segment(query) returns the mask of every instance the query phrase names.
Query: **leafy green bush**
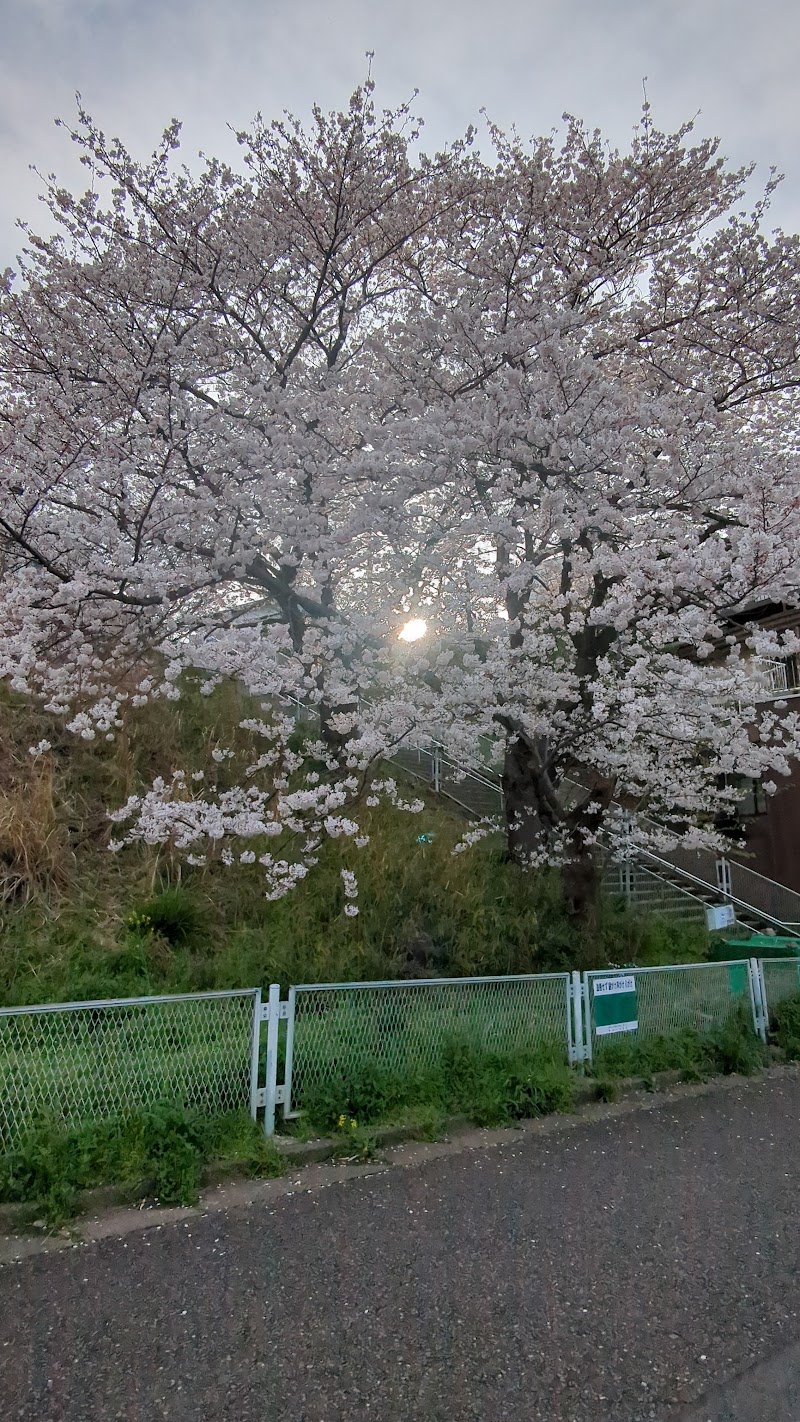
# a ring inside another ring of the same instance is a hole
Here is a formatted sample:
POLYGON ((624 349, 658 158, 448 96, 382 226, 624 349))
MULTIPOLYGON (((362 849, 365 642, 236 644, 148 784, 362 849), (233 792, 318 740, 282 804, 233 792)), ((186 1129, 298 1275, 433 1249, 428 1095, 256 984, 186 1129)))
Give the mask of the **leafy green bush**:
POLYGON ((116 1120, 70 1129, 43 1119, 5 1155, 0 1157, 0 1202, 31 1203, 49 1224, 56 1226, 75 1213, 79 1191, 103 1184, 117 1184, 145 1190, 164 1204, 191 1204, 196 1201, 206 1165, 214 1159, 234 1163, 251 1175, 276 1175, 282 1173, 283 1158, 255 1121, 241 1112, 214 1118, 186 1112, 167 1104, 116 1120))
POLYGON ((184 945, 196 939, 201 925, 201 914, 199 904, 181 888, 170 888, 165 890, 128 915, 126 926, 131 933, 138 936, 157 934, 173 947, 184 945))
POLYGON ((323 1131, 335 1130, 340 1116, 355 1119, 361 1126, 396 1120, 406 1111, 427 1107, 438 1118, 452 1112, 466 1115, 478 1125, 493 1125, 570 1108, 574 1092, 574 1078, 566 1064, 545 1053, 519 1051, 505 1054, 484 1051, 465 1040, 456 1038, 447 1043, 435 1070, 404 1075, 369 1063, 350 1072, 343 1072, 308 1091, 302 1103, 308 1124, 323 1131))
POLYGON ((678 1069, 687 1080, 701 1080, 715 1074, 753 1074, 765 1064, 764 1048, 744 1014, 738 1013, 724 1024, 708 1032, 702 1033, 688 1029, 669 1035, 614 1041, 595 1049, 592 1072, 600 1079, 638 1077, 649 1083, 657 1072, 678 1069))
POLYGON ((774 1031, 775 1041, 789 1060, 800 1060, 800 996, 787 999, 779 1004, 774 1013, 774 1031))

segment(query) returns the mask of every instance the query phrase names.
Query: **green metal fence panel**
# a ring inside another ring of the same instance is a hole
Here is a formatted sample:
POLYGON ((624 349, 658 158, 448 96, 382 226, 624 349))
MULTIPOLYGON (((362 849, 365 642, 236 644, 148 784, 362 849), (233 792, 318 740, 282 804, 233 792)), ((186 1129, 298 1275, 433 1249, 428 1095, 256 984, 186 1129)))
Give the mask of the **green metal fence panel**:
POLYGON ((574 1050, 569 973, 507 977, 296 986, 290 990, 283 1099, 287 1116, 295 1116, 312 1093, 340 1077, 370 1067, 405 1076, 422 1074, 437 1067, 450 1042, 461 1039, 480 1050, 499 1053, 547 1048, 570 1061, 574 1050))
POLYGON ((590 972, 586 974, 584 999, 587 1037, 593 1052, 604 1045, 625 1039, 634 1040, 674 1034, 687 1029, 703 1033, 723 1024, 742 1009, 755 1024, 755 1010, 749 962, 738 960, 729 962, 590 972))
POLYGON ((779 1003, 789 998, 800 996, 800 959, 794 957, 785 959, 760 959, 760 966, 764 990, 766 1015, 769 1019, 779 1003))
POLYGON ((211 1114, 254 1107, 257 1064, 255 1045, 261 996, 258 990, 63 1004, 0 1010, 0 1141, 6 1148, 42 1117, 68 1126, 99 1121, 166 1102, 211 1114))

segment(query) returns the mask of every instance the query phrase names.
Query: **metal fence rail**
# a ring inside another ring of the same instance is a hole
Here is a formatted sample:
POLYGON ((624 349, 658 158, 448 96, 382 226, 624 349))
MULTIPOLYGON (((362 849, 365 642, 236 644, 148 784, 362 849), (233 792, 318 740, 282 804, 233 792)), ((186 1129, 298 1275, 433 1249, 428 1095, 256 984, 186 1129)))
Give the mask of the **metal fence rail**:
POLYGON ((628 1020, 636 1025, 625 1031, 625 1035, 635 1041, 658 1036, 668 1036, 688 1029, 702 1033, 726 1022, 743 1008, 757 1031, 759 1026, 749 960, 736 960, 731 962, 649 968, 632 968, 611 972, 598 970, 584 974, 584 1013, 589 1057, 606 1042, 619 1040, 618 1030, 606 1034, 598 1020, 600 1014, 598 1003, 605 995, 604 985, 615 979, 628 979, 633 983, 628 1020))
POLYGON ((785 959, 760 959, 760 970, 763 987, 766 1012, 768 1019, 778 1004, 787 999, 800 996, 800 958, 789 958, 785 959))
POLYGON ((0 1148, 9 1149, 38 1118, 69 1125, 108 1119, 165 1102, 210 1114, 249 1107, 253 1117, 263 1107, 265 1132, 274 1131, 276 1105, 293 1118, 321 1092, 336 1093, 341 1082, 362 1072, 420 1079, 445 1064, 449 1045, 461 1041, 480 1051, 501 1053, 545 1049, 573 1064, 589 1061, 609 1043, 673 1035, 684 1030, 706 1033, 742 1011, 764 1042, 777 1005, 800 994, 800 959, 749 959, 728 962, 519 976, 294 986, 283 1002, 278 984, 272 984, 266 1005, 255 990, 0 1009, 0 1148), (263 1026, 267 1029, 266 1052, 261 1052, 263 1026), (284 1076, 279 1082, 282 1040, 284 1076))
POLYGON ((0 1009, 0 1141, 7 1147, 38 1119, 45 1118, 69 1126, 119 1116, 165 1102, 211 1114, 238 1109, 255 1110, 260 990, 237 991, 0 1009))
POLYGON ((340 1077, 368 1066, 392 1073, 420 1075, 436 1068, 452 1039, 466 1040, 480 1050, 496 1052, 548 1048, 571 1060, 573 1037, 569 973, 529 976, 307 986, 292 987, 289 994, 284 1101, 286 1116, 295 1116, 314 1093, 340 1077))
POLYGON ((502 788, 499 778, 490 768, 482 769, 460 765, 453 761, 438 748, 424 748, 408 743, 396 748, 389 757, 390 761, 423 781, 436 792, 444 795, 469 813, 482 817, 497 817, 503 815, 504 801, 502 788))
POLYGON ((706 906, 704 901, 691 892, 691 888, 666 882, 663 878, 651 872, 635 859, 607 866, 603 876, 603 888, 608 897, 622 899, 626 906, 645 914, 663 918, 677 917, 684 921, 705 923, 706 906))
POLYGON ((800 929, 800 894, 786 886, 772 880, 734 859, 725 861, 730 893, 757 909, 765 912, 788 927, 796 930, 800 929))

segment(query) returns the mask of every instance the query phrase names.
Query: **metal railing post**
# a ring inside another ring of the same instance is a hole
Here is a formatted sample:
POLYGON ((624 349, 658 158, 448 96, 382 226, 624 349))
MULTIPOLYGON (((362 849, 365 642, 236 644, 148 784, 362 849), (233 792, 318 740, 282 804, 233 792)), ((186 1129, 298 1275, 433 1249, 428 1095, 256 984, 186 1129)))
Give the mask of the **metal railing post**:
POLYGON ((764 1041, 766 1042, 769 1032, 769 1003, 764 970, 764 959, 758 959, 757 962, 760 992, 762 1008, 764 1031, 764 1041))
POLYGON ((756 1033, 765 1044, 767 1039, 768 1017, 766 998, 766 992, 761 963, 756 957, 748 959, 751 1002, 753 1013, 754 1026, 756 1033))
POLYGON ((583 1008, 584 1040, 584 1061, 591 1064, 593 1059, 592 1040, 592 1023, 588 973, 584 972, 581 976, 581 993, 583 1008))
POLYGON ((267 1029, 266 1076, 264 1090, 264 1131, 266 1135, 274 1134, 277 1091, 277 1067, 280 1009, 280 984, 271 984, 269 990, 267 1009, 262 1009, 262 1017, 266 1014, 267 1029))
POLYGON ((722 856, 717 858, 716 865, 717 884, 721 894, 724 899, 730 899, 732 895, 731 868, 729 862, 726 857, 722 856))
POLYGON ((283 1096, 283 1114, 284 1120, 292 1114, 292 1077, 293 1069, 296 987, 292 985, 289 989, 287 1008, 287 1026, 285 1052, 283 1096))
POLYGON ((260 988, 255 991, 254 997, 251 1054, 250 1093, 250 1116, 256 1120, 259 1101, 259 1063, 262 1014, 262 996, 260 988))
POLYGON ((581 976, 578 971, 571 972, 570 989, 572 1012, 572 1023, 573 1063, 583 1066, 586 1056, 584 1033, 583 1008, 583 1000, 581 976))
POLYGON ((623 893, 627 908, 630 909, 632 903, 633 893, 633 873, 630 859, 626 859, 622 867, 623 883, 623 893))

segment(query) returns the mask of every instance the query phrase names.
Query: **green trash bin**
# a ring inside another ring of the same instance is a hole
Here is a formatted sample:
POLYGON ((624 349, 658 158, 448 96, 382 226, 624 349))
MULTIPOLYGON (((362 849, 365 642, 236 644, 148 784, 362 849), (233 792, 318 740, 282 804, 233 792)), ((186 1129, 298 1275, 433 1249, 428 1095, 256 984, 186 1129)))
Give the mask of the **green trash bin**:
POLYGON ((800 938, 767 934, 753 934, 745 939, 726 938, 713 944, 710 957, 712 961, 725 961, 752 957, 763 958, 777 958, 800 957, 800 938))

